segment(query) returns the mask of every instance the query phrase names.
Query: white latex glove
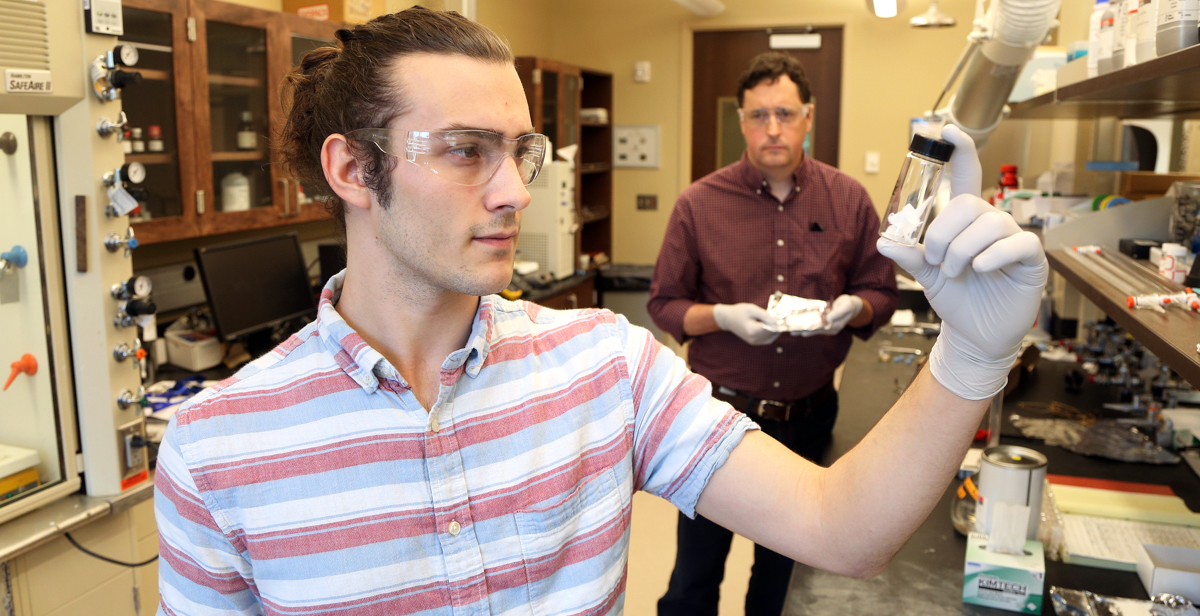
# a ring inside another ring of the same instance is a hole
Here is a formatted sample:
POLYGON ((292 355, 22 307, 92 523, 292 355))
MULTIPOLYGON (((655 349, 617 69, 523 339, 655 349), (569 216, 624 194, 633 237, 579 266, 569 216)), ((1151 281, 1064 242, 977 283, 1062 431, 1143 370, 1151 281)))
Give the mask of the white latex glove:
POLYGON ((751 303, 739 303, 734 305, 722 304, 715 305, 713 311, 714 320, 721 329, 733 333, 749 344, 756 346, 769 344, 778 338, 779 333, 767 330, 764 325, 774 326, 776 319, 770 315, 766 309, 751 303))
POLYGON ((807 331, 793 331, 792 334, 807 337, 818 335, 836 335, 852 320, 859 315, 863 307, 863 301, 859 296, 843 294, 836 298, 831 304, 826 317, 827 326, 823 329, 807 331))
POLYGON ((980 166, 972 139, 952 124, 944 129, 941 137, 956 146, 950 162, 951 201, 930 225, 923 245, 906 247, 882 238, 876 243, 880 252, 897 262, 923 286, 930 304, 943 320, 941 332, 929 357, 931 372, 941 384, 960 397, 973 400, 989 399, 1003 389, 1023 337, 1033 325, 1049 270, 1039 239, 1032 233, 1022 232, 1010 215, 991 206, 978 197, 981 184, 980 166))

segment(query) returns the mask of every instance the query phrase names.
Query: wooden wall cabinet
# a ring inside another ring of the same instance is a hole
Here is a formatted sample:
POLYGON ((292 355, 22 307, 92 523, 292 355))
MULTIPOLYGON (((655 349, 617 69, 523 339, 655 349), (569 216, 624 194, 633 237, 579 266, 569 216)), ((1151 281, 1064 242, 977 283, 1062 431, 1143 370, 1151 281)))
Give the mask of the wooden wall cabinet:
POLYGON ((124 88, 121 101, 131 128, 142 134, 130 140, 125 162, 139 162, 147 166, 146 182, 130 190, 143 206, 130 218, 141 243, 153 243, 317 220, 324 216, 323 209, 304 194, 303 187, 283 171, 281 155, 270 145, 285 123, 280 87, 286 74, 308 50, 332 43, 339 23, 315 21, 293 15, 211 0, 123 0, 125 33, 119 40, 138 47, 141 83, 124 88))
POLYGON ((554 149, 575 144, 580 146, 576 168, 576 207, 580 228, 576 235, 576 256, 587 253, 603 253, 611 258, 612 232, 611 222, 612 202, 612 74, 604 72, 587 69, 548 59, 536 57, 518 57, 515 63, 527 97, 534 129, 551 138, 554 149), (580 115, 581 108, 602 108, 607 110, 608 120, 604 123, 583 121, 580 115))

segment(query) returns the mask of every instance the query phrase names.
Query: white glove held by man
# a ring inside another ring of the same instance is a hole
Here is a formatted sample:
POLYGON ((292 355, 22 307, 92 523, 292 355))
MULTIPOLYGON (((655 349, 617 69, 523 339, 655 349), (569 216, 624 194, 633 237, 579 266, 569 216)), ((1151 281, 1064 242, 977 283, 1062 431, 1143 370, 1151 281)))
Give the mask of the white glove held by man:
POLYGON ((807 337, 818 335, 836 335, 852 320, 859 315, 863 308, 863 299, 857 296, 844 294, 837 297, 831 304, 826 317, 826 327, 822 329, 793 331, 792 334, 807 337))
POLYGON ((725 304, 718 304, 714 306, 713 313, 714 319, 720 329, 731 332, 749 344, 756 346, 769 344, 779 337, 779 333, 764 328, 764 324, 775 325, 776 319, 769 314, 767 310, 755 304, 745 302, 731 305, 725 304))
POLYGON ((981 172, 974 144, 969 136, 953 125, 945 127, 941 137, 956 146, 949 165, 952 200, 930 225, 923 246, 904 246, 880 237, 878 251, 898 263, 921 284, 932 307, 943 320, 941 332, 929 357, 930 369, 937 381, 959 397, 972 400, 988 399, 1003 389, 1022 340, 1034 322, 1049 269, 1039 239, 1030 232, 1022 232, 1010 215, 1000 211, 980 199, 981 172))

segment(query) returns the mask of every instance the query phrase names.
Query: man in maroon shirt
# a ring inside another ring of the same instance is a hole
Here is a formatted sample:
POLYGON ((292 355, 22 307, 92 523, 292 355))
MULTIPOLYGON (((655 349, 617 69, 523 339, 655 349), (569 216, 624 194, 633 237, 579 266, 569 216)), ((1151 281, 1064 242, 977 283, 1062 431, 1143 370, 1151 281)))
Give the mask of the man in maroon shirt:
MULTIPOLYGON (((727 401, 759 423, 764 431, 797 453, 817 463, 828 444, 839 406, 831 378, 850 350, 852 334, 865 339, 890 319, 898 301, 893 264, 876 250, 880 218, 860 183, 834 168, 804 156, 802 145, 813 121, 809 86, 799 62, 787 54, 771 52, 756 57, 738 84, 739 116, 748 147, 741 160, 701 179, 682 192, 673 211, 655 269, 648 309, 656 324, 681 342, 690 340, 690 368, 712 381, 714 396, 727 401), (762 326, 775 323, 764 308, 773 292, 832 302, 826 329, 781 338, 762 326)), ((658 603, 658 615, 716 615, 721 581, 733 533, 704 518, 679 516, 676 563, 667 593, 658 603)), ((746 600, 746 616, 777 616, 782 609, 792 568, 792 560, 758 545, 746 600)))

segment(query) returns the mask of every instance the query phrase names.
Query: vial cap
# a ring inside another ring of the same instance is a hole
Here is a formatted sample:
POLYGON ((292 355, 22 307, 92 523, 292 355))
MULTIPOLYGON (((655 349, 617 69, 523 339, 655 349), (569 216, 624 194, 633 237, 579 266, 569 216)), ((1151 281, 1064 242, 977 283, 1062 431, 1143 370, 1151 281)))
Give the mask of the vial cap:
POLYGON ((954 150, 955 146, 951 143, 938 139, 928 137, 918 134, 913 136, 909 149, 914 153, 943 162, 948 162, 954 150))

